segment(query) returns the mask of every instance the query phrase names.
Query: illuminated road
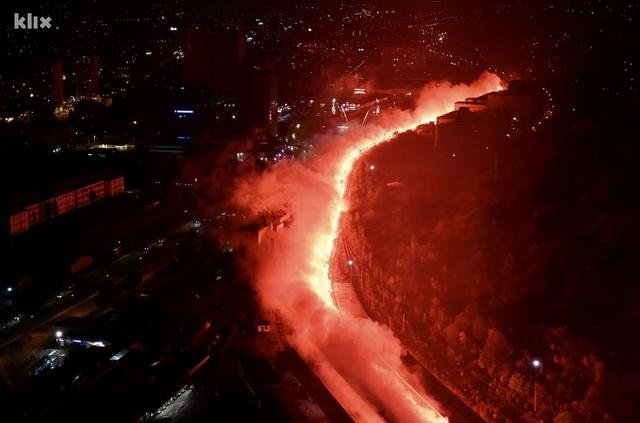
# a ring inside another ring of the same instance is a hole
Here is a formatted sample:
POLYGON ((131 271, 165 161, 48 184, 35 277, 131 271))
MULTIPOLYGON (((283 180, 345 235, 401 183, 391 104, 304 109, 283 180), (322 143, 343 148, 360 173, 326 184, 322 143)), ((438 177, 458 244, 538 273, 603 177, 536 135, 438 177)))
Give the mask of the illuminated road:
MULTIPOLYGON (((340 312, 357 318, 368 319, 367 315, 351 283, 349 282, 335 282, 339 277, 332 277, 334 297, 337 307, 340 312)), ((413 401, 421 407, 425 408, 431 412, 434 416, 443 420, 446 419, 440 412, 435 405, 426 398, 408 381, 401 375, 388 363, 384 357, 378 356, 378 359, 383 367, 396 378, 400 385, 404 385, 412 395, 413 401)))
MULTIPOLYGON (((435 112, 429 107, 424 111, 415 113, 407 120, 397 119, 389 132, 389 127, 381 128, 384 132, 368 134, 348 147, 340 156, 333 174, 335 194, 333 202, 329 208, 330 218, 329 230, 321 234, 315 245, 314 251, 317 262, 322 263, 312 282, 316 292, 330 308, 336 308, 340 314, 359 321, 370 321, 365 312, 351 284, 340 283, 338 273, 332 267, 337 248, 342 214, 348 207, 346 196, 351 173, 359 159, 376 146, 395 139, 398 134, 415 128, 421 124, 434 120, 440 111, 435 112)), ((400 420, 397 407, 407 407, 405 418, 419 421, 438 422, 448 421, 433 403, 425 397, 423 389, 418 378, 409 383, 406 376, 407 370, 403 365, 389 363, 397 357, 386 357, 387 351, 383 350, 368 358, 373 361, 372 366, 385 378, 379 383, 386 383, 401 391, 402 405, 380 398, 380 389, 370 384, 363 387, 360 383, 354 390, 375 408, 381 410, 380 414, 384 419, 400 420)), ((343 374, 345 382, 352 384, 350 374, 343 374)), ((499 89, 499 82, 493 86, 499 89)), ((450 108, 453 104, 444 106, 450 108)))
MULTIPOLYGON (((382 143, 390 141, 395 138, 395 135, 384 134, 384 136, 372 139, 357 148, 350 151, 339 165, 336 181, 339 195, 338 204, 334 209, 332 243, 326 270, 327 278, 331 285, 331 304, 336 307, 340 314, 356 319, 368 320, 369 319, 351 283, 339 281, 339 271, 335 271, 336 246, 339 235, 341 218, 342 214, 348 207, 346 199, 351 172, 360 158, 372 148, 382 143)), ((395 386, 401 386, 409 397, 408 401, 416 410, 416 415, 421 416, 420 420, 435 422, 443 422, 448 420, 441 414, 437 407, 420 393, 420 387, 415 387, 395 369, 383 355, 377 355, 371 359, 376 360, 375 366, 389 378, 395 379, 395 386)), ((388 413, 383 410, 383 415, 393 415, 392 411, 388 413)), ((349 379, 345 376, 345 381, 349 384, 349 379)), ((385 406, 377 405, 378 409, 385 406)), ((400 128, 405 130, 410 128, 400 128)))
POLYGON ((473 83, 456 85, 446 82, 435 82, 424 87, 416 97, 415 109, 409 110, 387 110, 372 123, 351 129, 342 134, 325 136, 324 150, 318 152, 311 163, 284 162, 263 174, 249 176, 237 185, 235 191, 236 205, 256 211, 284 208, 294 217, 289 227, 280 237, 275 249, 261 252, 256 288, 264 308, 279 310, 283 320, 291 329, 290 343, 308 363, 314 367, 318 376, 332 394, 356 421, 367 422, 390 421, 406 423, 447 421, 435 408, 423 389, 420 375, 412 372, 403 361, 403 346, 390 329, 370 319, 349 302, 348 307, 338 298, 340 281, 331 276, 332 259, 339 233, 342 213, 349 208, 345 198, 351 172, 358 160, 372 148, 395 139, 398 134, 435 120, 439 116, 452 110, 455 101, 501 89, 498 76, 486 73, 473 83))
MULTIPOLYGON (((365 309, 367 302, 363 292, 357 293, 358 279, 357 273, 358 261, 364 259, 356 252, 360 250, 357 245, 349 245, 347 228, 340 224, 339 235, 332 257, 332 273, 331 277, 334 301, 340 313, 364 319, 371 318, 379 322, 387 320, 370 307, 365 309)), ((444 419, 444 413, 451 422, 460 423, 485 423, 484 419, 479 415, 462 399, 439 379, 427 369, 424 359, 416 347, 414 340, 402 338, 408 353, 402 359, 409 367, 422 369, 420 385, 441 404, 440 410, 415 389, 413 385, 399 374, 390 365, 386 366, 414 395, 416 402, 424 407, 433 411, 436 416, 444 419)), ((354 177, 348 189, 359 189, 353 186, 361 181, 354 177)), ((377 356, 380 360, 385 361, 383 357, 377 356)))
POLYGON ((312 353, 307 353, 306 357, 320 367, 318 374, 329 390, 356 421, 444 422, 448 421, 427 398, 420 385, 419 378, 414 375, 402 364, 400 343, 388 329, 382 328, 367 317, 351 285, 337 282, 332 271, 332 262, 342 214, 347 208, 345 197, 350 174, 358 160, 373 147, 392 140, 399 133, 417 126, 413 119, 406 119, 393 127, 394 131, 375 126, 373 131, 363 133, 362 137, 345 148, 335 157, 334 166, 330 171, 333 194, 329 199, 324 217, 326 226, 315 234, 311 251, 313 263, 307 281, 324 306, 320 312, 326 314, 327 324, 338 329, 343 325, 345 330, 332 341, 346 344, 363 343, 361 347, 350 349, 341 354, 337 348, 322 345, 312 353), (380 343, 374 347, 366 346, 367 339, 357 339, 363 337, 363 329, 371 332, 370 336, 380 343), (347 365, 355 360, 365 361, 363 367, 347 365))

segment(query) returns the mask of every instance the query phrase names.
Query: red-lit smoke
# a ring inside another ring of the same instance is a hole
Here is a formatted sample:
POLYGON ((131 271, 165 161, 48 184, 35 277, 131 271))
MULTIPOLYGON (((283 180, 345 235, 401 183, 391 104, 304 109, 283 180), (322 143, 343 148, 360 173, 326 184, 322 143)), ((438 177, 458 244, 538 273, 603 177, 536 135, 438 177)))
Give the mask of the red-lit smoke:
POLYGON ((377 121, 363 127, 354 128, 340 136, 322 136, 324 148, 311 162, 285 161, 266 172, 242 179, 237 185, 234 198, 236 205, 256 210, 284 208, 294 216, 292 225, 278 237, 275 248, 261 252, 258 261, 256 288, 263 306, 278 311, 293 333, 289 340, 306 360, 315 364, 322 379, 332 393, 357 421, 370 422, 388 420, 400 422, 443 421, 421 397, 426 397, 418 380, 401 362, 402 345, 389 329, 369 319, 355 317, 341 312, 333 302, 331 282, 328 275, 329 261, 337 234, 341 212, 347 207, 343 197, 348 176, 355 162, 369 149, 390 139, 393 133, 411 129, 453 109, 455 101, 500 89, 499 77, 485 72, 470 85, 445 82, 431 83, 423 88, 413 110, 393 110, 382 113, 377 121))

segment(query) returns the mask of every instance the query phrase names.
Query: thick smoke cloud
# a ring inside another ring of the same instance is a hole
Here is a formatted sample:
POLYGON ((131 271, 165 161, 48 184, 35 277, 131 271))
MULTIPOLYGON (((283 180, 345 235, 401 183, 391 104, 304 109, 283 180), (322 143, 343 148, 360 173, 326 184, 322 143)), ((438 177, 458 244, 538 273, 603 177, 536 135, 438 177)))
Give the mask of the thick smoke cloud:
POLYGON ((346 207, 343 200, 345 182, 354 163, 367 149, 387 140, 392 133, 413 128, 451 110, 455 101, 500 89, 500 81, 494 74, 485 73, 471 85, 442 82, 427 84, 418 96, 414 110, 392 110, 384 113, 373 123, 338 136, 321 135, 323 148, 311 162, 284 161, 268 171, 241 179, 235 187, 234 204, 254 210, 285 209, 294 217, 291 226, 278 237, 275 248, 258 252, 257 262, 256 290, 264 307, 277 310, 292 332, 289 340, 304 358, 315 365, 323 381, 342 404, 357 420, 369 422, 389 420, 398 422, 445 421, 431 410, 420 397, 428 398, 418 379, 401 363, 402 345, 389 329, 369 319, 352 316, 342 312, 333 304, 331 286, 328 274, 328 263, 341 211, 346 207))

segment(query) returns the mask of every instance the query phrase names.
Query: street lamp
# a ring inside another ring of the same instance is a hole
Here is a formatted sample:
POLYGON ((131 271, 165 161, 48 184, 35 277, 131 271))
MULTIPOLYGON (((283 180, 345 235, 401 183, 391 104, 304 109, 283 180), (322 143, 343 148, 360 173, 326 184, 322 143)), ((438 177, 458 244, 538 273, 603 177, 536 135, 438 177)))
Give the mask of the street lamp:
POLYGON ((531 363, 534 369, 534 400, 533 398, 534 404, 534 415, 537 411, 537 381, 538 369, 539 369, 541 365, 541 361, 538 359, 533 359, 531 363))

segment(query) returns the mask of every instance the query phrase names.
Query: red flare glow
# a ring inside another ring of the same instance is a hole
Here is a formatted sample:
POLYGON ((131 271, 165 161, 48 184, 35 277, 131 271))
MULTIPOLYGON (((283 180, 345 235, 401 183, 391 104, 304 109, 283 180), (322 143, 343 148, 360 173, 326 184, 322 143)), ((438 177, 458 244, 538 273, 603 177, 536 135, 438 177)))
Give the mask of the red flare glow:
POLYGON ((357 421, 375 422, 388 419, 405 422, 437 422, 446 421, 429 402, 418 379, 401 362, 402 346, 391 330, 371 320, 341 312, 334 301, 329 266, 335 241, 338 234, 341 214, 347 207, 344 196, 349 175, 356 161, 366 152, 380 143, 391 140, 394 133, 409 130, 451 110, 455 101, 500 89, 500 79, 493 74, 485 73, 471 85, 442 82, 429 84, 423 88, 414 111, 393 110, 385 113, 374 123, 325 140, 328 147, 306 166, 296 161, 285 162, 269 171, 241 181, 236 191, 236 204, 257 210, 286 207, 294 218, 292 225, 278 240, 275 250, 262 252, 258 263, 257 290, 264 307, 276 309, 293 331, 290 341, 306 360, 315 364, 319 375, 330 391, 357 421))

